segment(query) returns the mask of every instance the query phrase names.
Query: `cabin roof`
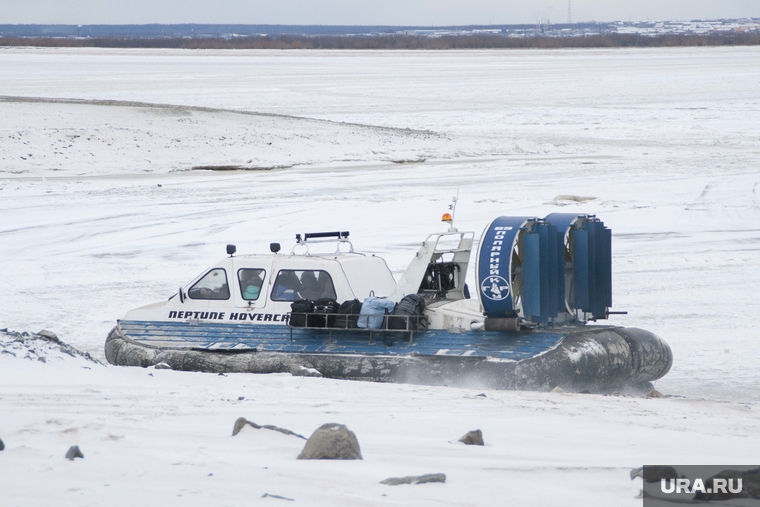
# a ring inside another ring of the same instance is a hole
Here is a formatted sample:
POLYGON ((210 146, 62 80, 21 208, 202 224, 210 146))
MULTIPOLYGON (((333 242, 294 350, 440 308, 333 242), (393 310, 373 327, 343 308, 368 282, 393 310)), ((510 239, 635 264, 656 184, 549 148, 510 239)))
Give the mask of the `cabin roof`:
POLYGON ((302 254, 249 254, 235 255, 234 259, 241 260, 250 260, 267 259, 283 261, 284 260, 291 260, 295 263, 306 261, 306 262, 313 261, 334 260, 341 261, 350 259, 352 261, 363 259, 370 259, 379 257, 372 254, 348 253, 313 253, 308 255, 302 254))

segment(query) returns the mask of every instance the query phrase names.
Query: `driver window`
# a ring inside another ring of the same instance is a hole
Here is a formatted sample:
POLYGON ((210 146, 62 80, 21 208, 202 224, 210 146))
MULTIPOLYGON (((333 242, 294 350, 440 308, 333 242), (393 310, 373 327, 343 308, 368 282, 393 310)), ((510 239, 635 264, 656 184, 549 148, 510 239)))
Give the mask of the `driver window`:
POLYGON ((265 275, 265 271, 262 269, 239 269, 238 274, 241 295, 244 300, 253 301, 258 299, 265 275))
POLYGON ((193 299, 216 300, 224 300, 229 299, 230 294, 225 270, 221 268, 215 268, 210 271, 189 289, 188 296, 193 299))

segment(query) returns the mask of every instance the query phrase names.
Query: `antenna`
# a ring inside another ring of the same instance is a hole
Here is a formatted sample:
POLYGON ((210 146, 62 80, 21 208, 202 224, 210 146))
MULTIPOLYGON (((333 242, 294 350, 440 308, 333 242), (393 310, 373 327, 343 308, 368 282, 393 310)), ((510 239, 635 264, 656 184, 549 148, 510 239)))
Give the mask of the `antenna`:
POLYGON ((456 205, 458 200, 459 190, 458 186, 456 196, 452 198, 452 202, 449 206, 450 213, 443 213, 442 221, 449 222, 449 227, 448 232, 459 232, 454 226, 454 222, 456 210, 456 205))

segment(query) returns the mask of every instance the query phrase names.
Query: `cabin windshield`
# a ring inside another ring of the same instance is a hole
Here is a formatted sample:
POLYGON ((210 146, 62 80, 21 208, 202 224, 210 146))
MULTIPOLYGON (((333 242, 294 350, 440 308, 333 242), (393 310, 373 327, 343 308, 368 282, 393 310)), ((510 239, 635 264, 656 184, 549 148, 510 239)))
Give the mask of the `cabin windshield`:
POLYGON ((265 277, 265 271, 262 269, 239 269, 238 272, 239 285, 241 295, 244 300, 253 301, 258 299, 260 295, 260 291, 265 277))
POLYGON ((305 299, 314 300, 327 298, 330 299, 335 299, 336 295, 332 279, 328 273, 322 270, 279 270, 271 296, 272 301, 294 301, 300 299, 305 299))
POLYGON ((229 299, 230 293, 227 280, 226 271, 221 268, 215 268, 210 271, 191 287, 188 292, 188 296, 193 299, 218 300, 224 300, 229 299))

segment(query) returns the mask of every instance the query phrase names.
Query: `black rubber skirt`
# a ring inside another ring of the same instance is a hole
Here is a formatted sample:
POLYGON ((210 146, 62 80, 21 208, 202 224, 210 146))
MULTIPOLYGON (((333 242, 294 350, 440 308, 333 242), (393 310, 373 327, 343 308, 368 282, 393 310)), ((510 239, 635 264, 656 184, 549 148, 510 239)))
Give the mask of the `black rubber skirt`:
POLYGON ((251 350, 231 351, 215 351, 185 348, 159 348, 139 343, 123 335, 117 326, 110 332, 105 345, 106 358, 112 365, 148 367, 164 362, 174 370, 219 373, 279 373, 296 371, 303 367, 317 369, 323 377, 339 379, 492 389, 547 391, 559 386, 569 392, 585 391, 599 393, 629 390, 642 392, 652 388, 651 382, 664 376, 672 366, 673 356, 668 344, 653 333, 641 329, 603 326, 584 326, 576 328, 560 328, 557 333, 563 335, 557 346, 533 357, 517 361, 479 357, 403 355, 366 355, 272 352, 251 350))

